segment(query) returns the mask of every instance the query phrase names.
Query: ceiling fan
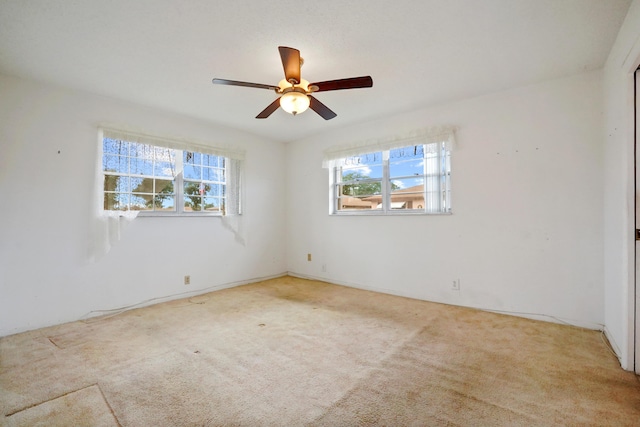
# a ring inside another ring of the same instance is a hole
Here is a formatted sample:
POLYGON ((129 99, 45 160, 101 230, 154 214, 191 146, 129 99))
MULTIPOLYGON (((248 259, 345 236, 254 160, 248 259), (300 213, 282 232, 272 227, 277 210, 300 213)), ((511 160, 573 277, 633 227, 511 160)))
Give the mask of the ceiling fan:
POLYGON ((275 90, 279 97, 255 117, 259 119, 267 118, 280 107, 290 114, 296 115, 305 111, 310 108, 326 120, 336 117, 336 113, 310 94, 315 92, 372 87, 374 82, 370 76, 366 76, 311 83, 301 78, 301 67, 304 61, 300 56, 299 50, 293 48, 280 46, 279 51, 284 70, 285 78, 279 82, 277 86, 214 78, 211 83, 218 84, 275 90))

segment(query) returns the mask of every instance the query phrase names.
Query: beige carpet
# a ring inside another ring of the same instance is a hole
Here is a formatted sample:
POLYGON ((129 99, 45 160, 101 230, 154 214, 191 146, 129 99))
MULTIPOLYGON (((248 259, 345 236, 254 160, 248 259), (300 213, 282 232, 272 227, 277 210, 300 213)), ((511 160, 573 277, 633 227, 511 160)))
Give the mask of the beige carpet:
POLYGON ((578 328, 367 292, 314 281, 286 277, 125 312, 116 316, 58 326, 0 338, 0 424, 10 426, 34 425, 115 426, 370 426, 452 426, 640 425, 640 383, 634 374, 623 371, 598 332, 578 328))

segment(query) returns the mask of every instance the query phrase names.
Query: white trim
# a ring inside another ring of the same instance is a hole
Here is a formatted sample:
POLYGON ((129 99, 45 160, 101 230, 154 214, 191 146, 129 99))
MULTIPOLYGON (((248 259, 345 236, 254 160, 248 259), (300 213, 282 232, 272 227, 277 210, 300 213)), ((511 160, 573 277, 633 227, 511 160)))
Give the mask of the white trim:
POLYGON ((385 288, 373 287, 350 282, 335 280, 317 276, 304 274, 288 271, 289 276, 318 281, 341 286, 368 291, 385 294, 409 298, 417 300, 459 307, 469 308, 494 313, 510 315, 516 317, 524 318, 552 323, 568 325, 596 331, 602 331, 605 326, 601 324, 570 319, 562 318, 557 316, 541 313, 526 313, 511 311, 505 311, 494 309, 465 305, 461 305, 432 300, 428 300, 412 292, 402 292, 385 288))
POLYGON ((98 318, 104 316, 113 316, 130 310, 149 306, 178 299, 197 296, 220 290, 236 287, 248 284, 256 283, 281 277, 287 276, 288 272, 283 272, 272 275, 257 277, 249 279, 225 283, 201 289, 174 294, 150 299, 122 307, 118 307, 110 309, 94 310, 79 318, 78 321, 86 321, 87 319, 98 318))
MULTIPOLYGON (((423 215, 451 213, 451 151, 449 142, 441 141, 435 142, 410 144, 408 147, 422 147, 423 151, 422 157, 407 157, 406 161, 422 159, 422 174, 391 176, 391 166, 401 164, 402 160, 390 160, 391 149, 362 153, 361 156, 374 156, 372 164, 367 161, 361 164, 382 169, 382 178, 363 177, 359 180, 349 180, 343 181, 343 172, 358 171, 361 166, 360 156, 355 156, 331 160, 325 163, 330 165, 329 173, 330 215, 377 215, 381 216, 415 214, 423 215), (343 186, 354 186, 360 184, 375 184, 380 183, 380 194, 374 195, 381 198, 381 202, 375 207, 366 206, 361 209, 349 208, 340 208, 343 204, 342 199, 345 197, 349 199, 360 199, 357 195, 343 194, 343 186), (422 190, 409 193, 394 194, 391 187, 391 180, 400 180, 405 178, 414 179, 422 179, 422 190), (419 208, 399 209, 393 207, 397 202, 392 201, 394 195, 400 196, 409 194, 420 194, 423 198, 424 206, 419 208), (381 156, 381 164, 375 159, 381 156)), ((407 147, 403 144, 399 148, 407 147)))

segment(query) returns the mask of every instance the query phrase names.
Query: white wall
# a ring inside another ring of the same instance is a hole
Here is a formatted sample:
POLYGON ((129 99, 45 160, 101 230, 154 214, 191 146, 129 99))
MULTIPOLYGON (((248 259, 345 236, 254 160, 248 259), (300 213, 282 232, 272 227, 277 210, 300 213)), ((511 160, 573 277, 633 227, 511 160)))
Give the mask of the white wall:
POLYGON ((605 322, 607 335, 620 358, 622 368, 633 370, 634 338, 633 318, 634 314, 634 149, 633 120, 633 72, 640 61, 640 0, 635 0, 631 5, 605 66, 604 75, 604 106, 605 110, 604 137, 604 155, 605 161, 604 194, 605 247, 604 280, 605 322))
POLYGON ((286 273, 285 248, 282 236, 285 231, 281 189, 284 185, 284 146, 244 133, 168 113, 105 98, 0 75, 0 283, 0 336, 77 319, 93 310, 110 309, 188 291, 197 291, 286 273), (247 238, 246 246, 236 243, 233 234, 222 226, 220 218, 138 218, 126 229, 122 239, 106 256, 94 263, 88 263, 89 217, 97 144, 97 125, 102 122, 119 123, 157 134, 222 144, 237 144, 246 149, 246 201, 244 215, 247 238), (185 286, 182 279, 185 274, 191 274, 191 286, 185 286))
POLYGON ((598 71, 378 120, 289 144, 287 148, 288 218, 288 270, 294 274, 323 279, 331 282, 440 302, 491 309, 542 314, 570 320, 574 324, 597 328, 603 323, 603 245, 602 74, 598 71), (453 215, 400 217, 328 216, 328 171, 321 168, 322 151, 329 146, 393 135, 432 125, 455 125, 460 127, 452 160, 453 215), (452 291, 451 286, 453 279, 461 279, 461 291, 452 291), (306 261, 306 253, 312 253, 313 261, 306 261))

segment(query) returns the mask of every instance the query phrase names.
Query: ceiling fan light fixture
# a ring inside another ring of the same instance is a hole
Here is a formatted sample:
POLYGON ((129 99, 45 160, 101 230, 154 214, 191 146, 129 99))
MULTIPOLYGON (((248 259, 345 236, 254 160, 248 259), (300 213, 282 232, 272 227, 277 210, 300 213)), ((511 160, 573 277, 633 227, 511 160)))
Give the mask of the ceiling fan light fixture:
POLYGON ((285 79, 281 80, 277 86, 216 78, 212 80, 212 84, 217 84, 274 90, 278 97, 255 117, 258 119, 266 119, 280 107, 288 113, 294 115, 301 113, 310 108, 324 119, 329 120, 337 117, 335 113, 315 97, 310 94, 319 92, 373 87, 373 79, 369 76, 365 76, 318 82, 311 84, 306 80, 301 78, 300 73, 303 61, 298 50, 290 47, 278 46, 285 75, 285 79))
POLYGON ((280 98, 280 105, 288 114, 296 115, 305 111, 309 108, 310 100, 308 96, 304 93, 296 91, 291 91, 283 94, 280 98))

